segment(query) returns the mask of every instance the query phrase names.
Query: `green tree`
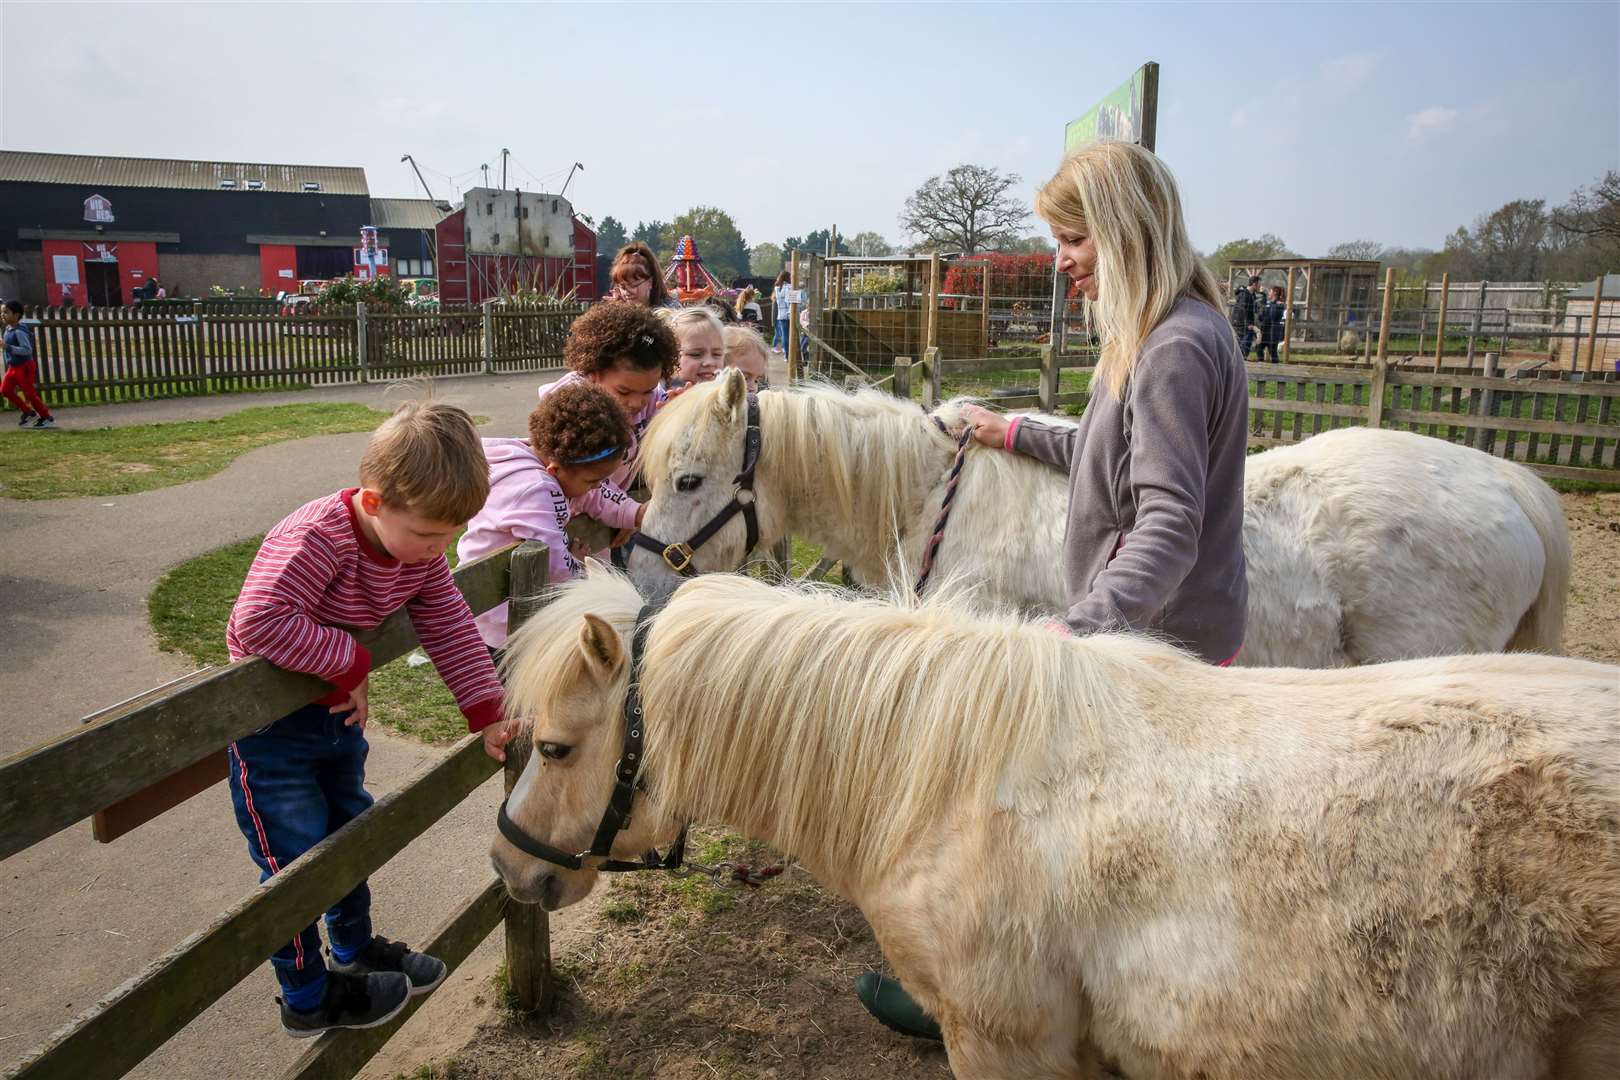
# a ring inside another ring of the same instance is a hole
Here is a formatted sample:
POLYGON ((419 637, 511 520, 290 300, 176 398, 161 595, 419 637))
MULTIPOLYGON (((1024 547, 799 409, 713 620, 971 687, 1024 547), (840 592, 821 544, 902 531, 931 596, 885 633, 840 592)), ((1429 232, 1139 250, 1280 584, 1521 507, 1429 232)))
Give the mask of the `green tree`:
POLYGON ((611 216, 603 218, 597 230, 598 246, 598 251, 605 254, 614 254, 628 242, 628 235, 623 223, 611 216))
POLYGON ((723 210, 708 206, 695 206, 664 227, 663 234, 665 245, 660 251, 661 258, 673 253, 675 245, 681 236, 690 235, 705 266, 719 281, 729 284, 733 279, 749 274, 750 259, 748 246, 731 216, 723 210))
POLYGON ((858 256, 887 256, 893 254, 893 249, 883 236, 873 231, 863 231, 848 239, 848 253, 858 256))
POLYGON ((922 241, 922 246, 971 254, 1018 240, 1029 224, 1030 208, 1023 199, 1008 192, 1022 180, 1017 173, 1002 174, 994 168, 968 164, 955 167, 942 176, 931 177, 907 199, 899 219, 902 227, 922 241))
POLYGON ((1446 240, 1446 252, 1452 261, 1452 272, 1461 277, 1502 281, 1534 281, 1543 271, 1544 254, 1551 223, 1543 199, 1517 199, 1476 218, 1472 228, 1461 227, 1446 240))
MULTIPOLYGON (((824 228, 809 233, 804 236, 802 244, 797 250, 818 255, 826 254, 832 237, 831 230, 824 228)), ((839 237, 835 254, 844 255, 851 254, 850 249, 844 237, 839 237)))
POLYGON ((1032 235, 1004 243, 996 249, 1002 253, 1015 254, 1051 254, 1055 252, 1055 247, 1049 238, 1038 235, 1032 235))
POLYGON ((667 259, 674 249, 672 244, 668 251, 661 250, 660 246, 663 241, 663 235, 668 227, 668 223, 656 220, 644 223, 639 221, 630 238, 633 241, 645 242, 662 259, 667 259))
POLYGON ((1242 267, 1245 263, 1296 255, 1281 238, 1267 232, 1256 239, 1242 238, 1221 245, 1205 260, 1218 281, 1225 282, 1229 269, 1235 264, 1242 267))
POLYGON ((781 246, 768 242, 763 242, 752 247, 749 253, 750 275, 758 277, 774 277, 784 266, 784 254, 781 246))
POLYGON ((1369 261, 1381 259, 1385 250, 1384 245, 1378 241, 1362 239, 1344 242, 1334 245, 1327 250, 1326 257, 1332 259, 1357 260, 1369 261))

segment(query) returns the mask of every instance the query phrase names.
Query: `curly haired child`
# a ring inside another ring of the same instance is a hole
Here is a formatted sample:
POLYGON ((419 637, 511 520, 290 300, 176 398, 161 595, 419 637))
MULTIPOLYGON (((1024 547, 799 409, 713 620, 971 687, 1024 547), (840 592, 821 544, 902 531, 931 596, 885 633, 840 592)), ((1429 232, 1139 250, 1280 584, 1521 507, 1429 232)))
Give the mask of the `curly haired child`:
POLYGON ((564 362, 572 370, 560 379, 539 388, 541 400, 571 385, 594 384, 609 394, 626 416, 632 433, 623 460, 607 479, 595 487, 576 504, 575 510, 620 531, 624 539, 640 523, 641 505, 624 493, 630 484, 641 435, 666 396, 663 383, 674 371, 678 345, 669 327, 650 308, 628 303, 597 304, 574 321, 564 348, 564 362))
MULTIPOLYGON (((630 423, 620 408, 603 388, 584 381, 569 383, 546 395, 528 417, 529 438, 484 438, 483 449, 489 464, 490 495, 458 543, 458 557, 465 562, 514 542, 531 539, 543 542, 549 547, 549 580, 554 584, 582 574, 583 543, 566 539, 565 528, 578 505, 621 465, 632 439, 630 423)), ((481 637, 493 652, 504 648, 507 632, 507 604, 503 604, 476 617, 481 637)))

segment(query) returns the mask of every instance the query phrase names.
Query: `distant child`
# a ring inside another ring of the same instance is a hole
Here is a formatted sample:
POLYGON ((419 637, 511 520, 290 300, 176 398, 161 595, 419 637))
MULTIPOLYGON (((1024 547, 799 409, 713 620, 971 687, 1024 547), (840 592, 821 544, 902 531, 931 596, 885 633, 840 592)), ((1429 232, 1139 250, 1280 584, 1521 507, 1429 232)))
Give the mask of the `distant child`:
POLYGON ((52 414, 36 390, 37 360, 31 333, 22 323, 23 306, 18 300, 8 300, 0 309, 0 320, 3 324, 4 372, 0 379, 0 394, 20 412, 18 426, 36 429, 49 429, 57 426, 52 414))
POLYGON ((757 327, 763 324, 763 318, 761 306, 757 299, 757 289, 752 286, 746 286, 739 294, 735 302, 735 312, 740 323, 753 325, 757 327))
POLYGON ((564 361, 571 373, 538 389, 542 400, 570 385, 593 384, 604 390, 618 405, 630 424, 631 437, 623 460, 608 478, 576 502, 573 510, 620 531, 620 544, 640 522, 642 506, 624 493, 630 486, 641 435, 666 396, 664 383, 674 371, 677 349, 675 336, 653 309, 630 303, 597 304, 574 321, 564 348, 564 361))
MULTIPOLYGON (((373 433, 359 466, 360 486, 315 499, 270 529, 247 575, 227 625, 230 657, 259 656, 284 669, 314 674, 337 687, 335 692, 230 745, 230 782, 236 819, 263 881, 373 804, 364 784, 369 654, 349 630, 374 628, 402 607, 473 731, 482 732, 487 753, 502 760, 509 731, 500 684, 466 602, 452 580, 444 552, 464 523, 480 510, 488 492, 487 464, 472 421, 461 408, 416 400, 404 404, 373 433)), ((270 958, 280 985, 282 1028, 295 1038, 311 1037, 331 1029, 374 1027, 401 1011, 410 996, 433 990, 446 976, 444 963, 372 933, 369 886, 364 881, 325 914, 332 962, 324 963, 314 922, 270 958)))
POLYGON ((758 330, 748 325, 726 326, 724 333, 724 367, 737 367, 746 375, 749 392, 755 392, 768 387, 767 374, 769 356, 767 346, 758 330))
MULTIPOLYGON (((562 386, 544 398, 528 417, 529 438, 487 438, 482 441, 489 468, 490 493, 482 510, 472 519, 457 546, 459 560, 468 561, 520 540, 539 540, 549 547, 549 582, 559 583, 583 574, 581 560, 589 553, 581 541, 569 541, 564 531, 577 506, 622 464, 632 438, 628 419, 604 389, 583 381, 562 386)), ((481 637, 493 652, 504 648, 507 634, 507 607, 504 603, 476 617, 481 637)))
POLYGON ((671 388, 713 380, 724 365, 725 352, 724 327, 717 315, 706 305, 695 305, 676 310, 666 310, 661 314, 674 332, 679 348, 675 372, 670 384, 671 388))

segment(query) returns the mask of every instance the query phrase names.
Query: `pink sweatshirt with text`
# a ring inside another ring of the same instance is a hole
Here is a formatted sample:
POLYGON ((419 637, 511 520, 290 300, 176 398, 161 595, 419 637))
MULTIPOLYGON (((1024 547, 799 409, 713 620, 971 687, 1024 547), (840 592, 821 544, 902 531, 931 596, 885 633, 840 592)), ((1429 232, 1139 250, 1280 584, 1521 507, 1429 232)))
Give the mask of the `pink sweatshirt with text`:
MULTIPOLYGON (((624 462, 598 487, 575 503, 574 512, 584 514, 616 529, 633 528, 640 504, 625 494, 636 464, 640 439, 657 410, 667 397, 665 389, 661 383, 649 397, 645 405, 631 417, 631 440, 624 462)), ((577 372, 570 372, 556 381, 539 387, 539 397, 543 398, 562 385, 589 381, 577 372)))

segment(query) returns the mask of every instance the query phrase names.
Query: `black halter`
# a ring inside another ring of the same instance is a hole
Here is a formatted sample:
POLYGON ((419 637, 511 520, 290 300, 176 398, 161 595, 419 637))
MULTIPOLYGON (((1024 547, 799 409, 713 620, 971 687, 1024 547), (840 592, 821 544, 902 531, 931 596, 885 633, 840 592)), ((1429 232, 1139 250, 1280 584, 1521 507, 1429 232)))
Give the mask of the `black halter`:
POLYGON ((640 687, 642 653, 655 608, 647 605, 641 609, 632 638, 630 680, 623 711, 624 731, 621 756, 615 768, 615 784, 589 850, 573 855, 529 836, 509 816, 507 806, 510 796, 503 800, 498 810, 497 823, 501 835, 520 850, 534 857, 571 870, 583 869, 587 858, 605 858, 595 869, 605 872, 676 869, 683 865, 686 831, 683 826, 665 856, 649 850, 640 861, 615 860, 611 856, 611 848, 618 834, 629 826, 631 806, 638 791, 646 792, 646 783, 639 776, 643 758, 644 726, 640 687))
POLYGON ((739 512, 743 514, 746 530, 744 557, 758 544, 759 532, 755 502, 754 477, 762 443, 759 408, 757 395, 750 393, 747 398, 747 407, 743 467, 734 480, 736 487, 732 500, 685 542, 665 543, 639 531, 634 533, 629 542, 630 546, 640 547, 660 556, 671 570, 684 576, 697 576, 692 563, 695 552, 711 539, 739 512))

